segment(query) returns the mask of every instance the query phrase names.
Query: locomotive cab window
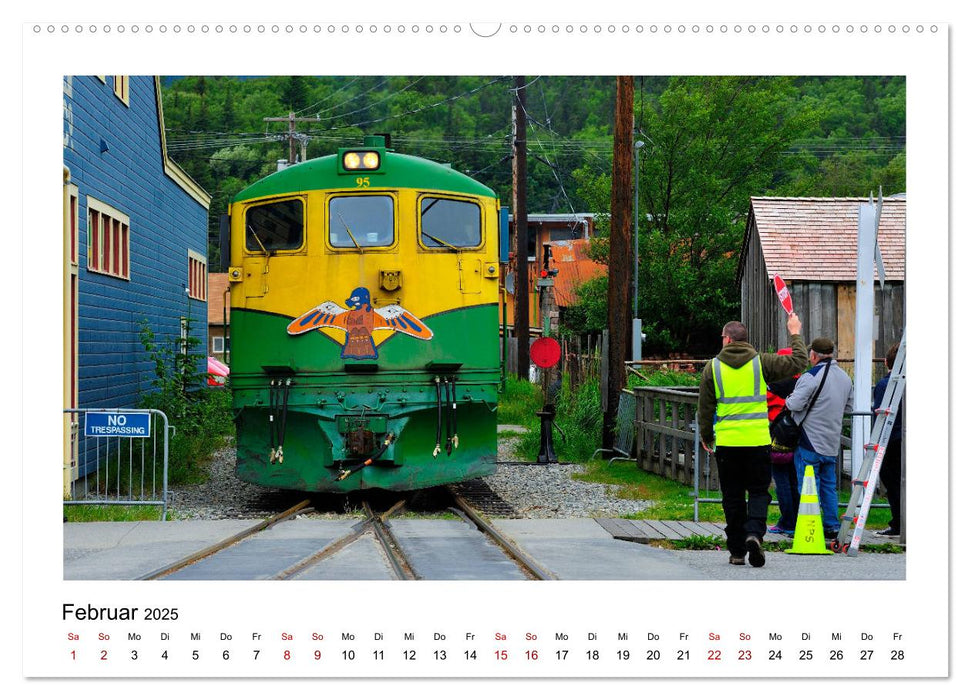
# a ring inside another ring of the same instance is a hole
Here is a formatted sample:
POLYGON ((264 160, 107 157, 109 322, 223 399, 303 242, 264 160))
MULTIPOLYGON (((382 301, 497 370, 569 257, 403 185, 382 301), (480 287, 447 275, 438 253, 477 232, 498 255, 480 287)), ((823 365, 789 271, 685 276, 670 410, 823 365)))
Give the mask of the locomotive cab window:
POLYGON ((473 202, 428 196, 421 199, 419 205, 419 226, 421 243, 424 247, 434 249, 466 249, 479 247, 482 242, 482 232, 479 206, 473 202))
POLYGON ((252 206, 247 209, 245 216, 246 237, 245 241, 247 250, 255 252, 264 252, 288 250, 296 250, 302 247, 304 236, 303 200, 293 199, 252 206))
POLYGON ((391 246, 394 241, 394 203, 390 196, 377 195, 336 196, 329 200, 328 231, 330 245, 337 248, 359 249, 391 246))

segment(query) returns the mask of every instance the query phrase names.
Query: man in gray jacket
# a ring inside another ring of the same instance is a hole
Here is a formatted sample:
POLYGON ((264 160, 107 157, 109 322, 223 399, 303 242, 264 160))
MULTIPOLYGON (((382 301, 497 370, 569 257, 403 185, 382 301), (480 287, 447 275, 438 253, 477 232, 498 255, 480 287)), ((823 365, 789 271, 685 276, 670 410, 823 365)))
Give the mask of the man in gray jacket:
POLYGON ((852 411, 853 385, 851 378, 834 361, 834 342, 827 338, 817 338, 810 344, 809 359, 812 367, 799 378, 792 393, 786 400, 786 405, 802 428, 794 459, 798 481, 801 489, 807 465, 813 465, 821 509, 825 538, 837 537, 839 527, 838 502, 836 483, 836 467, 840 446, 843 415, 852 411))

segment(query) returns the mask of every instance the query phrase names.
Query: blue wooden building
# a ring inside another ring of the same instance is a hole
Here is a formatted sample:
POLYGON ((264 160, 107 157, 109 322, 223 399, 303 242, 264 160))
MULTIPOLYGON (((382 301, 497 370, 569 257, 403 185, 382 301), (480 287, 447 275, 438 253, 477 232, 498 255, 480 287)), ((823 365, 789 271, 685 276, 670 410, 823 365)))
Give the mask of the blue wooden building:
POLYGON ((189 333, 200 340, 200 371, 204 371, 207 309, 207 224, 210 196, 167 156, 159 78, 152 76, 66 76, 63 83, 64 331, 64 408, 136 407, 143 392, 150 391, 155 369, 138 336, 146 321, 161 344, 189 333))

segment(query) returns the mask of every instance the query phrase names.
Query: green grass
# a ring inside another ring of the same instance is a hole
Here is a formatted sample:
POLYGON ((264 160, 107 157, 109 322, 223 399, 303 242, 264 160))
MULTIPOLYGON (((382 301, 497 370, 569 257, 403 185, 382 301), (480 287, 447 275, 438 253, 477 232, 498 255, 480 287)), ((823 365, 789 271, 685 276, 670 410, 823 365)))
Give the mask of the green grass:
POLYGON ((690 550, 694 551, 707 550, 716 550, 724 548, 726 544, 726 539, 712 535, 710 536, 692 535, 680 540, 670 540, 668 548, 678 550, 690 550))
POLYGON ((697 386, 700 382, 701 372, 681 372, 669 369, 642 367, 637 370, 643 377, 633 373, 628 376, 627 388, 633 388, 639 386, 676 387, 697 386))
POLYGON ((518 425, 528 427, 535 427, 538 432, 539 420, 535 412, 542 410, 542 389, 528 381, 511 376, 506 379, 505 389, 499 396, 497 418, 499 425, 518 425))
MULTIPOLYGON (((124 522, 161 520, 161 506, 125 506, 103 505, 65 505, 62 510, 67 522, 103 522, 107 521, 124 522)), ((174 519, 171 512, 168 514, 170 519, 174 519)))
MULTIPOLYGON (((623 517, 630 519, 671 520, 694 520, 694 502, 693 487, 641 470, 634 462, 616 462, 608 467, 607 461, 599 459, 584 465, 584 470, 574 474, 573 478, 580 481, 605 484, 614 486, 614 495, 619 498, 649 501, 644 510, 623 517)), ((714 503, 699 503, 699 520, 705 522, 724 522, 724 515, 720 502, 714 503)), ((891 512, 886 508, 871 508, 867 518, 867 529, 882 529, 888 526, 891 512)), ((777 506, 769 506, 768 521, 770 525, 776 522, 780 516, 777 506)), ((700 498, 720 499, 720 491, 701 491, 700 498)), ((849 490, 842 490, 839 495, 841 504, 847 502, 851 494, 849 490)), ((875 498, 875 503, 887 503, 884 498, 875 498)))
POLYGON ((515 439, 521 437, 522 433, 512 430, 499 430, 497 436, 500 439, 515 439))
MULTIPOLYGON (((694 516, 694 503, 693 488, 670 479, 644 471, 633 462, 616 462, 610 465, 604 460, 596 460, 586 464, 583 471, 575 474, 574 478, 580 481, 606 484, 614 486, 614 495, 620 498, 646 501, 644 510, 624 517, 631 519, 676 520, 692 520, 694 516)), ((699 519, 703 521, 718 521, 724 518, 720 503, 699 503, 699 519)), ((702 497, 720 498, 717 492, 702 492, 702 497)))

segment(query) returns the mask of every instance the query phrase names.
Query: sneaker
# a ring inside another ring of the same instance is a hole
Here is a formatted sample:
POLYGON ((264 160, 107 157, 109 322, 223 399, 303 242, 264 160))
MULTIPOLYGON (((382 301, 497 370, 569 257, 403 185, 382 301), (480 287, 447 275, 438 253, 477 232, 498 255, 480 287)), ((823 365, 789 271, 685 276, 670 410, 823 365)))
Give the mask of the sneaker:
POLYGON ((835 539, 839 536, 839 531, 837 530, 834 530, 830 531, 825 531, 824 536, 827 539, 835 539))
POLYGON ((745 565, 745 559, 744 555, 742 556, 737 556, 731 555, 729 561, 730 564, 735 565, 745 565))
POLYGON ((786 531, 781 528, 777 525, 772 526, 767 528, 767 532, 773 534, 785 534, 786 531))
POLYGON ((885 529, 874 533, 879 536, 890 537, 896 537, 900 535, 899 530, 895 530, 889 527, 885 529))
POLYGON ((762 567, 765 563, 765 557, 761 542, 757 536, 750 535, 746 538, 745 545, 748 552, 749 564, 755 567, 762 567))

